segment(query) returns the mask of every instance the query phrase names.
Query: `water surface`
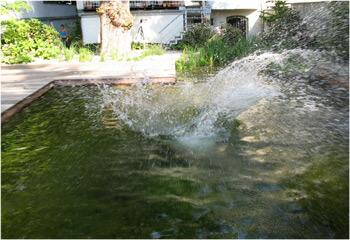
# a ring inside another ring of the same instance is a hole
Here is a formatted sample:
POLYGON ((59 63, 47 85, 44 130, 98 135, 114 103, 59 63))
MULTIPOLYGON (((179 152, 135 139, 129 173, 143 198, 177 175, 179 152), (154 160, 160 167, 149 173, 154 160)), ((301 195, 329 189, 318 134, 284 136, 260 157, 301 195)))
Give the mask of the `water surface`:
MULTIPOLYGON (((131 88, 124 89, 88 87, 54 88, 2 125, 2 227, 2 238, 348 238, 348 181, 348 95, 346 91, 322 82, 311 82, 306 79, 288 81, 265 78, 244 84, 219 85, 204 94, 201 85, 206 83, 179 83, 175 86, 131 88), (117 104, 116 99, 125 101, 128 93, 128 102, 117 104), (196 95, 186 95, 189 87, 196 95), (166 102, 166 96, 172 101, 166 102)), ((234 75, 231 69, 228 75, 234 75)))

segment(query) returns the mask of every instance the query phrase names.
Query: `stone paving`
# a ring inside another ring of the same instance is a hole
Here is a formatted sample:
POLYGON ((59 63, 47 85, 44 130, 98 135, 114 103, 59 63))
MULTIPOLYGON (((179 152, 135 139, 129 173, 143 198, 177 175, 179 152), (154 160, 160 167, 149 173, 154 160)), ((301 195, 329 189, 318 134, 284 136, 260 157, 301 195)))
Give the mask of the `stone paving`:
POLYGON ((175 61, 180 58, 180 52, 167 52, 163 55, 159 56, 151 56, 139 61, 123 61, 93 62, 68 62, 42 63, 35 63, 15 65, 1 65, 1 104, 2 122, 48 90, 57 82, 61 85, 82 85, 82 80, 88 83, 88 81, 95 80, 102 82, 107 79, 110 82, 115 80, 114 84, 129 84, 135 82, 135 79, 150 79, 156 82, 172 83, 176 81, 175 61), (159 79, 165 79, 161 82, 159 79))

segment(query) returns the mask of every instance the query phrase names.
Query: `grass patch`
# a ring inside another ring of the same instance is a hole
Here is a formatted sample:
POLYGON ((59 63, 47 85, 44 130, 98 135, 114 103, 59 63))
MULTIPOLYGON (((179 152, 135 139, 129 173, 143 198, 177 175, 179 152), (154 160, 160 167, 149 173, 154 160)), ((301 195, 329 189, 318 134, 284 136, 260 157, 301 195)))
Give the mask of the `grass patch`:
POLYGON ((79 51, 79 61, 81 62, 92 61, 94 54, 89 48, 80 48, 79 51))
POLYGON ((164 55, 165 51, 161 44, 156 44, 154 45, 147 45, 146 50, 143 51, 140 57, 142 59, 148 56, 157 55, 164 55))
POLYGON ((255 51, 255 39, 248 40, 241 38, 234 44, 228 42, 222 37, 217 35, 205 43, 202 47, 194 47, 188 46, 184 48, 183 53, 181 57, 176 63, 176 70, 192 70, 196 68, 208 66, 210 67, 217 66, 221 66, 225 64, 230 61, 244 57, 255 51))
POLYGON ((109 54, 112 60, 116 60, 118 58, 119 50, 116 48, 117 49, 113 49, 109 54))

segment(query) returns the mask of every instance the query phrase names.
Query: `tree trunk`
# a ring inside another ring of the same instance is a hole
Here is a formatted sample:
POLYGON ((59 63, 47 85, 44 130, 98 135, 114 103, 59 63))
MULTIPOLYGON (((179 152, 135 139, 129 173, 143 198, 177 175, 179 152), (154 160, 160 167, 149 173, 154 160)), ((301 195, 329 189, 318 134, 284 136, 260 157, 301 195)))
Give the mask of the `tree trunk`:
POLYGON ((130 29, 133 24, 133 19, 129 9, 129 1, 105 1, 101 2, 100 8, 96 11, 100 14, 101 32, 101 55, 116 54, 117 51, 119 56, 126 56, 131 50, 131 39, 130 29))

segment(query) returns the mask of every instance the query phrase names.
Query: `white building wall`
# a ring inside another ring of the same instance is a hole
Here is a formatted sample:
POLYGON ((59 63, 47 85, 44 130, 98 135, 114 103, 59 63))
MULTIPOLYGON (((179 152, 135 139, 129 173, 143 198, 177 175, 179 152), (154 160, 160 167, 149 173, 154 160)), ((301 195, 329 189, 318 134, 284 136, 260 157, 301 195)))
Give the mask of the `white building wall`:
POLYGON ((251 37, 256 35, 263 31, 263 22, 261 18, 259 17, 261 12, 256 10, 212 10, 211 17, 212 20, 213 18, 213 24, 215 28, 219 27, 222 25, 226 24, 227 20, 226 22, 227 17, 232 16, 244 16, 248 18, 248 28, 247 37, 251 37))
POLYGON ((100 31, 100 18, 98 15, 92 14, 90 15, 85 15, 81 17, 81 23, 83 42, 85 44, 90 44, 99 43, 101 42, 100 31))
POLYGON ((178 10, 169 11, 155 10, 153 11, 132 11, 135 21, 133 26, 131 29, 131 34, 133 38, 133 41, 137 42, 141 40, 140 34, 138 34, 140 26, 141 25, 140 20, 143 19, 142 26, 146 43, 162 43, 167 44, 182 32, 184 31, 183 18, 183 12, 178 10))
POLYGON ((213 1, 213 0, 208 2, 210 3, 212 9, 215 10, 238 10, 255 9, 255 10, 260 8, 260 6, 263 0, 215 0, 213 1))
POLYGON ((51 3, 43 3, 43 1, 24 1, 27 2, 32 7, 32 11, 25 11, 21 14, 18 13, 16 14, 17 18, 34 18, 53 17, 74 16, 76 15, 76 6, 74 5, 61 4, 51 3))

